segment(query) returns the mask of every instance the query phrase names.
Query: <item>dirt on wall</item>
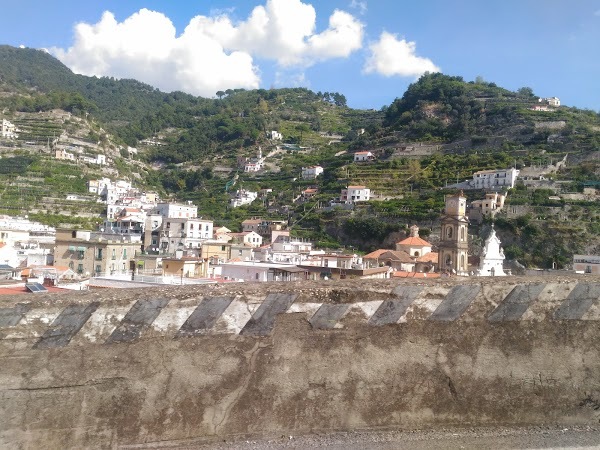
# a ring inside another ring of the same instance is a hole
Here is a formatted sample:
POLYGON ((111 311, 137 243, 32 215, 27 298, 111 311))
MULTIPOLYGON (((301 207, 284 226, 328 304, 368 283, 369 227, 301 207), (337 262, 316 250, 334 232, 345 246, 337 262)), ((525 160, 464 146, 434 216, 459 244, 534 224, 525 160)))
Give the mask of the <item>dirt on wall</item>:
POLYGON ((145 443, 184 443, 190 439, 246 435, 262 436, 356 429, 407 429, 481 425, 596 424, 600 421, 600 383, 599 280, 566 277, 559 279, 448 280, 405 283, 383 281, 293 285, 283 284, 240 285, 221 287, 105 291, 76 295, 35 297, 38 304, 25 311, 28 299, 17 297, 0 302, 0 448, 108 448, 145 443))

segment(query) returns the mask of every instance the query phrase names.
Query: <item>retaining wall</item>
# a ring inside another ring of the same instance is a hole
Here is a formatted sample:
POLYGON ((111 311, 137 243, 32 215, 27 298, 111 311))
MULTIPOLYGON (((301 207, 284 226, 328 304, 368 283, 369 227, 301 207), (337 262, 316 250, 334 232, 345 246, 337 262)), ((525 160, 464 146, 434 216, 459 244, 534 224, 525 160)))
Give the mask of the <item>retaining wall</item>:
POLYGON ((0 299, 0 448, 105 448, 151 446, 236 435, 276 435, 352 429, 395 428, 410 429, 449 426, 562 424, 597 424, 600 418, 600 279, 587 277, 533 278, 508 277, 500 279, 384 280, 308 283, 272 283, 91 291, 80 293, 23 295, 0 299))

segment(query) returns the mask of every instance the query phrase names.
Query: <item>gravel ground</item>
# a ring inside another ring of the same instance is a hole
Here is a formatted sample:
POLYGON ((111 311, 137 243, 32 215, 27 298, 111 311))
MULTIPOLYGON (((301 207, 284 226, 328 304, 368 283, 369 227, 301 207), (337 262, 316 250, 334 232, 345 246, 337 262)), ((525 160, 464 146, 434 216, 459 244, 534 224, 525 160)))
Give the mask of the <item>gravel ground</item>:
POLYGON ((600 427, 572 427, 566 428, 544 427, 532 428, 474 428, 451 430, 423 431, 363 431, 315 434, 296 436, 281 436, 277 438, 253 439, 231 439, 208 442, 182 442, 160 443, 123 447, 128 448, 193 450, 256 450, 301 449, 354 450, 372 449, 377 450, 409 449, 413 450, 494 449, 600 449, 600 427))

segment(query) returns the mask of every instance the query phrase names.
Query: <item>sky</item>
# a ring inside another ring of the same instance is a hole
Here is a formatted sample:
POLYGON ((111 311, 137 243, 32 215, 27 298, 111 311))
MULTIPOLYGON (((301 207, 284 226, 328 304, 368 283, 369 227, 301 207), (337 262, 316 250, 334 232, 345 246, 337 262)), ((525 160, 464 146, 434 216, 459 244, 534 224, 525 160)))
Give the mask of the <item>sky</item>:
POLYGON ((380 109, 402 95, 408 86, 426 72, 441 72, 471 81, 478 77, 511 90, 528 86, 540 97, 559 97, 562 104, 600 111, 600 0, 198 0, 57 0, 0 0, 0 44, 45 49, 78 74, 136 79, 168 92, 178 90, 205 97, 215 97, 217 91, 237 88, 254 89, 258 88, 305 87, 317 92, 338 92, 345 95, 350 107, 380 109))

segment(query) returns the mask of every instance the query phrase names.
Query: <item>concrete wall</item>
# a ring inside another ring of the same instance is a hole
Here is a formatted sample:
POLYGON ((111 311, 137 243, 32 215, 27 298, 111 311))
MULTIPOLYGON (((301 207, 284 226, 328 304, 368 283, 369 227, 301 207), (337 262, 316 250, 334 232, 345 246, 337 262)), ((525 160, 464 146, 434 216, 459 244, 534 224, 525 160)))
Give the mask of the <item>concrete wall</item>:
POLYGON ((368 428, 423 428, 449 426, 553 424, 597 424, 600 417, 600 277, 576 277, 533 279, 524 278, 397 281, 237 284, 184 287, 96 291, 68 294, 33 294, 0 299, 0 448, 113 448, 141 444, 153 446, 235 435, 275 435, 368 428))

